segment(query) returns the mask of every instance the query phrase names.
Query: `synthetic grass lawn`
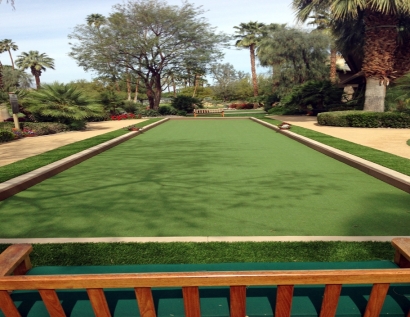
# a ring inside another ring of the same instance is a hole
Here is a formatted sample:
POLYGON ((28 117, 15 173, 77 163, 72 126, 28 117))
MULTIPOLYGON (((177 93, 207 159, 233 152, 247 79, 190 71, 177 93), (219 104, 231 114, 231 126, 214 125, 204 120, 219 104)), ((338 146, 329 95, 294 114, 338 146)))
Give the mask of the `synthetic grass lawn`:
MULTIPOLYGON (((59 148, 31 157, 22 160, 0 167, 0 182, 3 182, 15 177, 22 175, 41 167, 52 163, 102 143, 103 143, 130 132, 124 129, 120 129, 100 135, 87 139, 63 146, 59 148)), ((142 127, 160 120, 162 119, 151 119, 139 123, 135 126, 142 127)), ((128 125, 126 120, 124 122, 124 127, 128 125)))
POLYGON ((249 120, 176 120, 168 122, 76 166, 0 203, 0 237, 5 238, 43 237, 162 236, 267 236, 342 235, 356 236, 387 235, 391 236, 410 235, 410 195, 249 120))
MULTIPOLYGON (((316 241, 314 242, 243 242, 229 243, 221 242, 199 243, 79 243, 51 244, 34 244, 30 257, 34 266, 46 266, 107 265, 130 264, 186 264, 252 262, 335 262, 379 260, 393 260, 394 250, 390 243, 386 242, 326 242, 316 241)), ((8 245, 0 245, 1 253, 8 245)))

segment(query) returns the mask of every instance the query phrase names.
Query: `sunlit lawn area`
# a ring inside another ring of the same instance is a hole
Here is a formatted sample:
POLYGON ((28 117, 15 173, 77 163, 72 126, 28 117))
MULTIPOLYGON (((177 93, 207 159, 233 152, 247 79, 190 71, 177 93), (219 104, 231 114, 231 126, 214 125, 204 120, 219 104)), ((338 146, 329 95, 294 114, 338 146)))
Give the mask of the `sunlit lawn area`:
POLYGON ((0 226, 1 238, 41 237, 196 236, 297 236, 345 235, 349 236, 368 235, 409 235, 410 214, 406 211, 410 203, 408 194, 302 145, 249 120, 175 120, 166 123, 74 167, 0 203, 0 226))

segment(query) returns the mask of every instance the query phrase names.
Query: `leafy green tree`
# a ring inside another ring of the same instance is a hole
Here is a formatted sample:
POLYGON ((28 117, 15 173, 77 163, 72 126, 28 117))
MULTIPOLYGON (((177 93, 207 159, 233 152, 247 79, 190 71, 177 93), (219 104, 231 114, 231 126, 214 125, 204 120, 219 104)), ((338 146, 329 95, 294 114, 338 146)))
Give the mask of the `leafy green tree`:
POLYGON ((343 0, 293 0, 293 5, 296 11, 298 19, 302 21, 306 20, 312 12, 318 12, 321 10, 329 10, 333 20, 342 23, 348 27, 351 23, 355 24, 358 20, 362 19, 364 24, 364 33, 363 56, 362 70, 366 79, 366 86, 364 110, 382 112, 384 111, 384 107, 386 91, 386 87, 395 76, 395 55, 398 45, 398 33, 401 17, 410 15, 410 2, 401 0, 376 0, 372 1, 352 0, 347 1, 343 0))
POLYGON ((220 63, 211 65, 210 74, 213 80, 212 88, 216 97, 223 100, 223 101, 227 101, 235 99, 237 95, 237 83, 248 76, 243 72, 235 70, 234 65, 227 63, 222 64, 220 63))
POLYGON ((273 67, 273 81, 274 91, 281 95, 288 93, 293 85, 298 85, 310 80, 322 80, 328 78, 328 66, 325 64, 328 56, 329 37, 324 34, 313 32, 308 32, 293 28, 281 27, 269 33, 260 42, 257 52, 261 65, 273 67))
POLYGON ((326 10, 321 10, 313 13, 309 18, 312 19, 307 25, 317 25, 316 30, 325 33, 331 37, 330 50, 330 81, 335 82, 337 81, 337 71, 336 73, 337 68, 336 64, 337 60, 337 50, 334 37, 332 31, 332 24, 333 22, 330 13, 326 10))
POLYGON ((37 90, 40 88, 40 78, 42 71, 46 71, 47 67, 48 68, 54 69, 54 59, 48 57, 45 53, 41 53, 41 54, 37 51, 29 51, 28 53, 24 52, 20 55, 18 57, 15 62, 18 67, 23 70, 30 69, 32 74, 35 78, 37 90))
POLYGON ((26 109, 30 111, 37 119, 39 121, 57 122, 75 125, 84 121, 88 118, 104 117, 105 115, 101 105, 95 101, 89 98, 79 89, 73 85, 54 82, 54 83, 45 85, 40 89, 31 92, 24 98, 23 103, 26 109))
POLYGON ((236 34, 238 34, 233 37, 237 40, 235 44, 237 47, 248 48, 250 52, 251 70, 252 78, 254 93, 254 97, 258 96, 258 87, 256 70, 255 61, 255 54, 256 48, 259 42, 262 37, 265 23, 252 22, 246 23, 242 23, 238 26, 234 26, 236 34))
POLYGON ((25 89, 30 88, 33 82, 32 75, 28 74, 21 70, 14 69, 10 66, 3 66, 2 71, 2 77, 3 85, 0 89, 7 93, 10 92, 15 91, 19 89, 25 89))
POLYGON ((172 6, 159 0, 135 0, 114 6, 114 11, 110 16, 107 23, 101 27, 100 35, 92 31, 89 26, 79 25, 69 37, 77 42, 71 44, 71 56, 86 70, 94 71, 100 74, 107 74, 107 63, 111 63, 116 66, 119 72, 130 72, 134 77, 139 77, 145 86, 150 108, 158 109, 163 87, 167 84, 165 80, 166 74, 175 73, 180 73, 189 58, 191 60, 195 58, 202 63, 203 56, 207 57, 208 61, 220 56, 221 44, 227 41, 227 36, 220 34, 216 34, 214 29, 200 16, 204 11, 185 1, 181 6, 172 6), (197 54, 197 52, 206 52, 206 54, 197 54))
POLYGON ((18 46, 10 39, 5 39, 1 41, 0 42, 0 53, 7 52, 9 53, 10 58, 12 65, 13 70, 14 68, 14 62, 11 54, 11 50, 15 51, 18 50, 18 46))

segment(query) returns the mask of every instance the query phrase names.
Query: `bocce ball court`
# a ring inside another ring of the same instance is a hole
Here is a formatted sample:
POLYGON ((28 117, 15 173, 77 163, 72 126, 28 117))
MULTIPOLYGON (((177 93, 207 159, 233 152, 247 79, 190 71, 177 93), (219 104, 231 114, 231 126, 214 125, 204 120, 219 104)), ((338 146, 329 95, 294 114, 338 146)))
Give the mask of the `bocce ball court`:
POLYGON ((396 188, 250 120, 244 119, 195 119, 191 120, 170 120, 119 145, 11 197, 0 202, 0 238, 116 237, 236 236, 408 236, 410 219, 410 194, 396 188))

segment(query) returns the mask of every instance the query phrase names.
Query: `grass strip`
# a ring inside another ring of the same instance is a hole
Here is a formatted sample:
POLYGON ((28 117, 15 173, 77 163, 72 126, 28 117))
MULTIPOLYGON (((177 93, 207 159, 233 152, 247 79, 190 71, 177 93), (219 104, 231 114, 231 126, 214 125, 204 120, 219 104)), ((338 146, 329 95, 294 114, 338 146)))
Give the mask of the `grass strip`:
MULTIPOLYGON (((354 143, 352 142, 340 139, 318 132, 297 126, 292 126, 291 131, 295 133, 306 137, 332 147, 343 151, 364 159, 399 172, 410 176, 410 160, 399 156, 354 143)), ((278 125, 283 121, 267 118, 263 118, 262 120, 271 124, 278 125)))
MULTIPOLYGON (((24 174, 72 155, 115 138, 130 132, 122 128, 114 131, 70 144, 40 154, 0 167, 0 182, 4 182, 13 178, 24 174)), ((136 124, 137 127, 142 127, 162 119, 157 118, 156 119, 152 119, 136 124)), ((127 125, 125 121, 123 125, 127 125)))
MULTIPOLYGON (((343 262, 375 260, 393 260, 394 251, 390 243, 386 242, 324 242, 316 241, 314 242, 235 242, 231 243, 223 242, 195 243, 82 243, 52 244, 34 244, 31 258, 34 266, 60 266, 95 265, 146 264, 192 264, 250 262, 343 262)), ((2 251, 9 245, 1 244, 0 249, 2 251)))

